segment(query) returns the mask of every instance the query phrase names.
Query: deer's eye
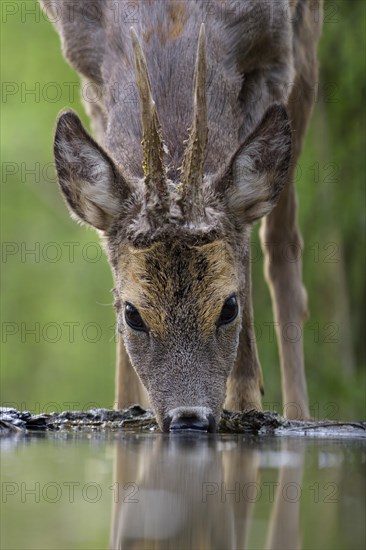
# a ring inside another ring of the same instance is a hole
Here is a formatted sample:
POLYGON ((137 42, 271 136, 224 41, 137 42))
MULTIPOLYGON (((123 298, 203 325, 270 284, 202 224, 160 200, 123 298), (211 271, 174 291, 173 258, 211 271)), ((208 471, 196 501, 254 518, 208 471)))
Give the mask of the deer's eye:
POLYGON ((147 328, 138 311, 132 304, 128 303, 126 303, 125 308, 125 318, 126 322, 129 326, 131 328, 134 330, 147 332, 147 328))
POLYGON ((238 305, 237 300, 235 296, 230 296, 225 302, 221 311, 219 322, 219 326, 230 323, 235 320, 238 314, 238 305))

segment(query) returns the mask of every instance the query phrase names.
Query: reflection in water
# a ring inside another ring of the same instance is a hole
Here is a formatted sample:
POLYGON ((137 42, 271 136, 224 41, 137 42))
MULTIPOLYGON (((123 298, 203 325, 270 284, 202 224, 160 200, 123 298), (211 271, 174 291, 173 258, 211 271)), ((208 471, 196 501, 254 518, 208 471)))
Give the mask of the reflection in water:
POLYGON ((0 524, 1 547, 9 549, 67 549, 78 550, 107 548, 116 549, 184 549, 201 550, 315 548, 358 550, 365 547, 365 488, 366 458, 365 439, 324 440, 311 438, 247 437, 236 435, 135 434, 131 433, 89 434, 70 433, 8 438, 0 438, 2 490, 0 524))
POLYGON ((300 490, 304 464, 304 447, 287 440, 282 440, 278 448, 259 451, 253 440, 234 438, 218 438, 204 434, 198 436, 184 434, 154 438, 138 437, 128 440, 117 446, 115 478, 116 486, 121 490, 115 494, 114 513, 110 548, 115 549, 202 549, 247 548, 253 508, 260 499, 272 504, 271 517, 266 548, 295 549, 301 547, 299 525, 300 490), (261 462, 268 468, 279 470, 278 480, 261 480, 259 474, 261 462))

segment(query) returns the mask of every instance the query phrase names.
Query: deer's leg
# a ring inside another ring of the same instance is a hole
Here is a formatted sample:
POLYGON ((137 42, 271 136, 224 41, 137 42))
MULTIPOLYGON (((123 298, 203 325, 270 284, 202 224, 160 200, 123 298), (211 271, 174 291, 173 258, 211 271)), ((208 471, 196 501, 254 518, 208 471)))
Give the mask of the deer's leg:
POLYGON ((245 304, 242 319, 242 329, 240 335, 238 352, 235 364, 227 383, 227 395, 225 403, 225 407, 232 410, 237 410, 262 409, 261 400, 263 393, 263 382, 262 373, 258 357, 253 326, 253 319, 251 287, 251 266, 249 261, 245 267, 245 304))
POLYGON ((288 103, 288 109, 293 130, 292 147, 292 158, 288 181, 274 210, 263 220, 260 234, 265 257, 265 274, 270 290, 275 317, 280 356, 284 415, 288 418, 292 419, 309 417, 309 407, 304 365, 303 344, 303 323, 307 316, 307 295, 302 282, 302 254, 303 244, 296 217, 297 209, 296 193, 294 185, 294 173, 301 151, 308 121, 313 106, 314 86, 317 76, 317 65, 314 57, 312 65, 308 67, 308 74, 299 74, 288 103))
POLYGON ((147 407, 149 402, 148 401, 147 393, 132 366, 125 348, 122 337, 118 334, 117 351, 116 378, 115 379, 115 399, 114 408, 124 408, 136 403, 141 405, 143 407, 147 407))
POLYGON ((284 415, 290 419, 305 418, 309 416, 307 388, 305 376, 302 335, 303 331, 303 322, 307 315, 307 299, 306 292, 302 284, 302 241, 296 219, 296 198, 294 184, 290 181, 283 192, 277 207, 262 221, 261 234, 262 244, 265 256, 265 274, 270 290, 273 305, 280 356, 284 415))

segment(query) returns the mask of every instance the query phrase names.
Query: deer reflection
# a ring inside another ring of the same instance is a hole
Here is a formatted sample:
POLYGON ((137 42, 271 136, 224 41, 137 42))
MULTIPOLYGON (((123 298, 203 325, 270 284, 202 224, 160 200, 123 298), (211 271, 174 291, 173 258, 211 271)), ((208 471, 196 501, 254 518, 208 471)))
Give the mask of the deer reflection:
POLYGON ((206 434, 199 435, 147 436, 130 434, 116 444, 116 452, 113 515, 110 548, 128 550, 163 549, 240 549, 249 548, 251 539, 256 547, 261 544, 269 549, 300 548, 299 525, 299 500, 293 492, 300 487, 303 471, 303 451, 292 450, 292 443, 284 441, 272 443, 271 450, 253 440, 248 440, 240 436, 217 437, 206 434), (260 472, 262 467, 279 469, 278 481, 276 470, 270 469, 274 482, 260 482, 260 472), (261 518, 269 503, 272 507, 270 520, 254 521, 253 516, 259 509, 261 518), (267 541, 265 542, 265 523, 269 523, 267 541))

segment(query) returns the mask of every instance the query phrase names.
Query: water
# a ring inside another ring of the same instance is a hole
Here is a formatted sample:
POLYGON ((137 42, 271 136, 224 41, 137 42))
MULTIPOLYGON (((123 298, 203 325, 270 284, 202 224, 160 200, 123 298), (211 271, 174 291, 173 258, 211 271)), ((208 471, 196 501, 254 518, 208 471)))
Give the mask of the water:
POLYGON ((255 549, 272 548, 365 549, 365 480, 366 446, 361 440, 326 440, 303 438, 250 438, 239 435, 208 435, 119 434, 105 438, 101 435, 83 436, 45 436, 1 439, 2 506, 1 521, 1 549, 90 549, 94 548, 153 549, 255 549))

